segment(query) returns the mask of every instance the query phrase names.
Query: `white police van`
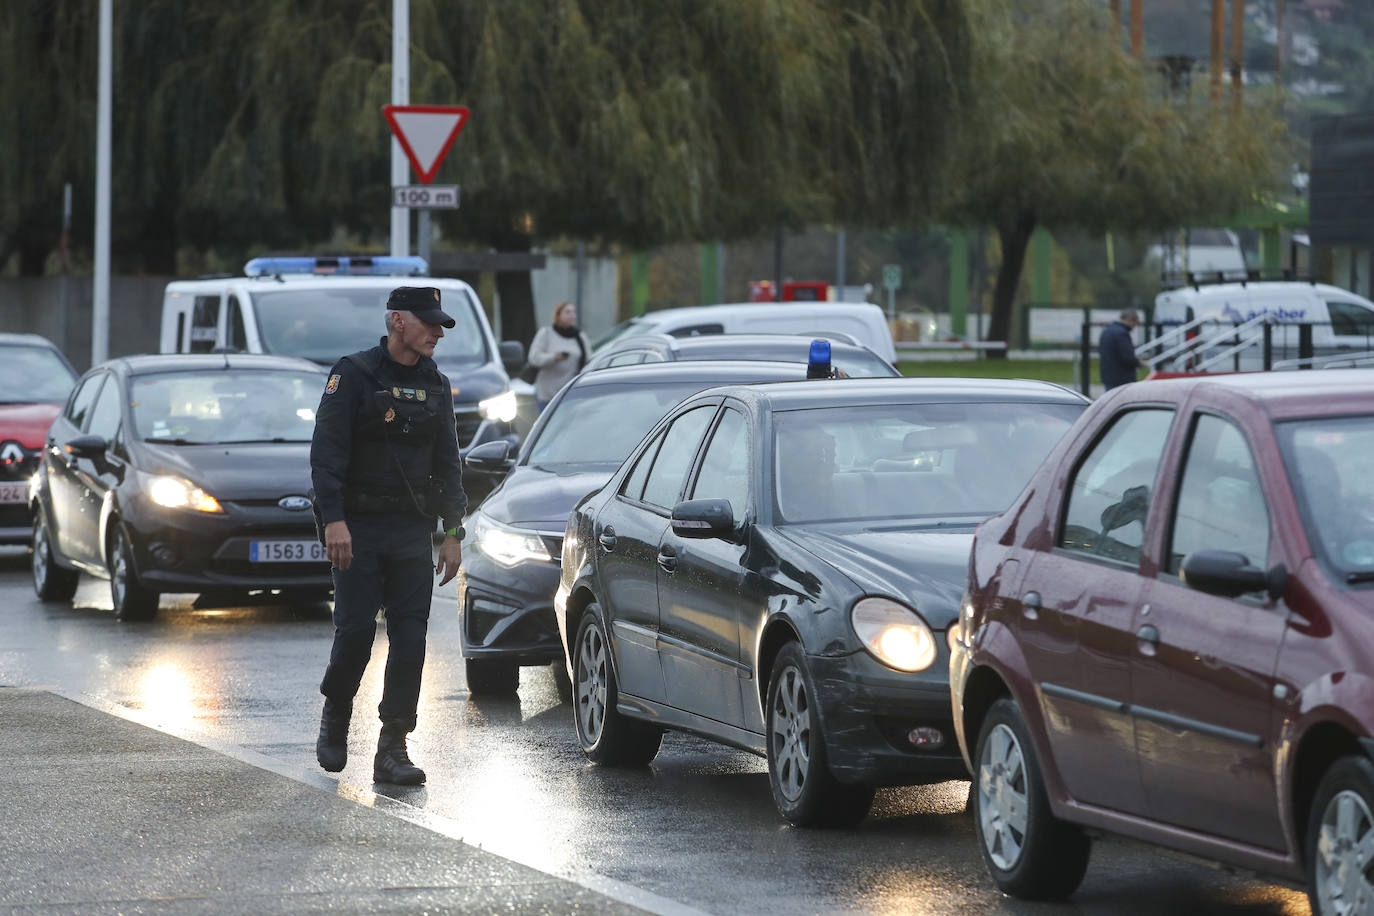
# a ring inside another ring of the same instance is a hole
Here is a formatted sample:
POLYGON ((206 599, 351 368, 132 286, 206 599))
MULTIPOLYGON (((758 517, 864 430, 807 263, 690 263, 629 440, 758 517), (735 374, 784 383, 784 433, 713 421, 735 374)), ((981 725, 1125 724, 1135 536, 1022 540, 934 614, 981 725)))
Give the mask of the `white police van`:
MULTIPOLYGON (((1216 337, 1216 350, 1226 341, 1226 331, 1265 315, 1274 326, 1273 341, 1288 355, 1296 355, 1297 326, 1309 324, 1314 356, 1328 355, 1348 351, 1374 351, 1374 302, 1341 288, 1327 284, 1293 281, 1201 282, 1161 292, 1155 299, 1153 321, 1164 332, 1201 319, 1210 321, 1196 326, 1197 335, 1216 337)), ((1255 346, 1239 353, 1240 369, 1259 368, 1260 353, 1255 346)), ((1258 327, 1251 332, 1252 336, 1263 333, 1258 327)))
POLYGON ((437 347, 435 358, 452 385, 459 444, 465 447, 511 434, 517 406, 509 376, 524 363, 523 344, 512 340, 497 344, 477 296, 468 284, 456 279, 429 277, 426 261, 417 257, 289 257, 251 259, 240 277, 219 277, 169 283, 164 293, 160 345, 161 353, 246 352, 302 357, 327 366, 348 353, 374 346, 385 333, 384 305, 391 290, 403 285, 437 287, 442 291, 442 308, 457 321, 437 347))

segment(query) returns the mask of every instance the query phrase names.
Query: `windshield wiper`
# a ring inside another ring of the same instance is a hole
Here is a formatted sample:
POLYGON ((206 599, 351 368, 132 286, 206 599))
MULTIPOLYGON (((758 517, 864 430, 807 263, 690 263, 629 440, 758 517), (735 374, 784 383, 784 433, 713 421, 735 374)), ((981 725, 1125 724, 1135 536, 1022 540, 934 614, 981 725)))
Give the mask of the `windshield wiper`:
POLYGON ((284 437, 273 437, 273 438, 225 440, 215 443, 222 445, 247 444, 278 443, 305 443, 312 440, 306 439, 288 439, 284 437))
POLYGON ((1345 578, 1346 584, 1355 584, 1365 582, 1374 581, 1374 570, 1364 570, 1348 573, 1345 578))
POLYGON ((145 442, 153 444, 166 444, 184 446, 210 444, 206 442, 197 440, 190 440, 183 438, 145 438, 145 442))

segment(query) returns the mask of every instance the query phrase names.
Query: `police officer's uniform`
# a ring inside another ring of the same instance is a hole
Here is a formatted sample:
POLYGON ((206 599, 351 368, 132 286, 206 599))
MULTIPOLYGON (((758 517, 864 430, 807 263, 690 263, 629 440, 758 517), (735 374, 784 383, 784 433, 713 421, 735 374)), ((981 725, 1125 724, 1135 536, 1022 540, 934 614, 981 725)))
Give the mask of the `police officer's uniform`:
MULTIPOLYGON (((392 359, 383 338, 378 346, 343 358, 332 367, 318 410, 310 453, 315 502, 321 525, 346 520, 352 542, 352 562, 347 570, 333 568, 335 635, 329 663, 320 688, 326 699, 316 753, 323 768, 337 773, 346 763, 346 736, 353 702, 373 647, 376 611, 385 608, 389 648, 379 713, 382 725, 373 777, 382 782, 421 783, 425 774, 408 760, 404 737, 415 728, 434 571, 430 544, 436 516, 442 518, 446 532, 460 537, 465 503, 450 384, 430 357, 408 367, 392 359)), ((425 322, 453 328, 454 320, 441 311, 438 289, 403 287, 392 292, 386 309, 409 311, 425 322)))

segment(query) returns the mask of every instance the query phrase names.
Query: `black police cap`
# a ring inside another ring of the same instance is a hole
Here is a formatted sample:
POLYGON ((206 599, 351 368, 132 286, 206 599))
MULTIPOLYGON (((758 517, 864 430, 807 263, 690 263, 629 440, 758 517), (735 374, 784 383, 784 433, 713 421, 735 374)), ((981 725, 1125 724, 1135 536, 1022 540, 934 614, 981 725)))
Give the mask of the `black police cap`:
POLYGON ((457 321, 441 310, 441 294, 439 288, 402 286, 395 289, 389 295, 386 306, 387 310, 409 311, 426 323, 441 325, 446 328, 453 328, 457 321))

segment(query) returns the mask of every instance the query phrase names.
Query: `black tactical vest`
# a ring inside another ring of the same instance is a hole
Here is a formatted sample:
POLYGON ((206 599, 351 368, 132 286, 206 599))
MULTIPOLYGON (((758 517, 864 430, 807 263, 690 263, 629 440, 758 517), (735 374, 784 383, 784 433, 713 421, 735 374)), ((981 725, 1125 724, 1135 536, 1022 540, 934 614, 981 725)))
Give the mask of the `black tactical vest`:
POLYGON ((345 357, 363 376, 365 393, 359 414, 355 418, 345 501, 380 501, 379 510, 394 502, 397 511, 413 507, 411 492, 423 503, 429 488, 435 439, 444 429, 442 424, 455 422, 447 410, 443 378, 433 364, 400 374, 396 364, 375 348, 345 357))

